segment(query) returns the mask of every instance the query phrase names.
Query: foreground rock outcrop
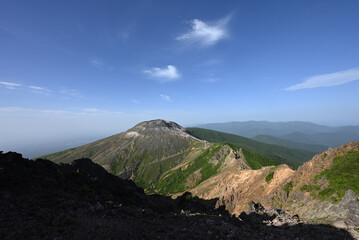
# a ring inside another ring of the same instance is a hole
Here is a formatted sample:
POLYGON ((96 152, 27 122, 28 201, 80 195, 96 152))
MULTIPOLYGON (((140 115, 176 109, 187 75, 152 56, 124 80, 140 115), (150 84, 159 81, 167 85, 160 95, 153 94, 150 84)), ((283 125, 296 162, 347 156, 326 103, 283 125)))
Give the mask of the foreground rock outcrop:
POLYGON ((286 165, 281 165, 276 167, 264 167, 258 170, 234 168, 230 170, 219 174, 205 181, 190 191, 195 195, 205 199, 220 198, 216 206, 225 206, 230 213, 238 216, 242 211, 246 211, 248 207, 247 204, 250 201, 258 201, 262 200, 263 196, 268 196, 289 177, 295 172, 286 165), (273 178, 270 182, 266 182, 266 178, 270 173, 274 173, 273 178))
POLYGON ((247 169, 233 168, 223 173, 220 173, 207 180, 190 190, 194 195, 207 199, 218 198, 217 206, 225 206, 230 213, 238 216, 242 211, 246 211, 248 207, 247 204, 250 201, 260 202, 266 208, 274 207, 284 209, 291 215, 297 215, 305 221, 313 223, 323 223, 346 229, 352 233, 356 238, 359 238, 359 199, 357 193, 359 190, 359 142, 352 142, 337 148, 331 148, 317 155, 311 160, 304 164, 296 171, 293 170, 286 165, 282 165, 274 167, 263 167, 257 170, 247 169))
MULTIPOLYGON (((287 224, 277 227, 267 223, 235 218, 222 208, 214 209, 217 199, 209 200, 202 200, 187 193, 174 200, 170 198, 157 195, 148 196, 130 180, 123 180, 110 174, 101 167, 88 159, 81 159, 74 161, 70 164, 62 164, 58 165, 50 161, 41 159, 34 161, 23 159, 20 154, 10 152, 5 154, 0 152, 0 239, 152 239, 353 239, 347 231, 324 225, 311 225, 298 222, 292 226, 287 224)), ((250 213, 254 216, 264 216, 259 213, 250 213)))
POLYGON ((353 190, 358 192, 359 180, 359 142, 352 142, 337 148, 331 148, 317 155, 311 160, 301 166, 294 174, 289 177, 269 195, 258 200, 262 203, 267 206, 279 205, 293 214, 297 214, 307 221, 319 223, 327 223, 334 224, 339 221, 344 221, 347 229, 353 230, 353 233, 357 233, 354 229, 359 229, 359 200, 358 196, 353 190))

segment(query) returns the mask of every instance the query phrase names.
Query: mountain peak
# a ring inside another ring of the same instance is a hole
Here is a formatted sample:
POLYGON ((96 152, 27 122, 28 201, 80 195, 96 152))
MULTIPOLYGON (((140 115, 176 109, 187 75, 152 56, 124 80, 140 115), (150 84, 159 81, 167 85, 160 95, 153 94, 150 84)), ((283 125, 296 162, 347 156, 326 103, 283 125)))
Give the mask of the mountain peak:
POLYGON ((139 127, 142 128, 166 128, 171 129, 173 128, 184 129, 183 127, 178 124, 174 122, 160 119, 156 119, 156 120, 145 121, 138 124, 133 128, 139 127))
POLYGON ((197 139, 188 133, 187 129, 174 122, 160 119, 156 119, 156 120, 145 121, 138 124, 126 132, 126 136, 133 137, 133 136, 137 137, 142 135, 159 134, 174 134, 182 136, 182 137, 191 138, 197 139))

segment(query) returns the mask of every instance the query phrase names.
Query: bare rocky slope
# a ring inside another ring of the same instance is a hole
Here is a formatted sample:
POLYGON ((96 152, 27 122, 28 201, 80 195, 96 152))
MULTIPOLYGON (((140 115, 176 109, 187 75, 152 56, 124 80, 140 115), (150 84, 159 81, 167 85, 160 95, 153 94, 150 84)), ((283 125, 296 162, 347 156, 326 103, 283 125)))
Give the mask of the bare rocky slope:
POLYGON ((251 201, 260 202, 264 196, 270 195, 271 193, 285 182, 287 178, 293 174, 294 170, 290 169, 287 165, 281 165, 276 167, 264 167, 258 170, 250 170, 252 169, 240 170, 236 169, 219 174, 207 180, 196 187, 190 190, 194 195, 206 199, 219 198, 218 206, 224 205, 228 211, 238 216, 243 211, 249 210, 247 203, 251 201), (275 177, 268 183, 265 178, 273 171, 275 177))
POLYGON ((259 202, 266 208, 273 207, 284 208, 289 214, 297 214, 306 221, 320 223, 329 223, 349 230, 358 238, 359 218, 359 142, 353 142, 338 148, 330 149, 317 155, 311 160, 300 167, 296 172, 285 165, 273 167, 264 167, 258 170, 244 169, 246 170, 233 169, 227 172, 219 174, 201 183, 201 184, 190 190, 194 195, 205 199, 220 198, 217 202, 217 206, 224 205, 229 212, 238 216, 243 211, 248 209, 247 203, 250 201, 259 202))
POLYGON ((5 154, 0 151, 0 239, 51 239, 55 240, 74 239, 201 239, 341 239, 353 239, 348 232, 326 225, 302 224, 295 216, 292 220, 294 225, 283 225, 278 227, 267 223, 276 223, 279 218, 289 218, 279 209, 264 209, 258 204, 251 203, 253 211, 248 214, 241 214, 241 219, 231 216, 222 209, 214 209, 216 199, 210 200, 204 200, 185 194, 174 200, 168 197, 157 195, 147 195, 130 180, 124 180, 109 173, 89 159, 79 159, 67 164, 56 164, 50 161, 41 159, 34 161, 22 158, 20 154, 10 152, 5 154))

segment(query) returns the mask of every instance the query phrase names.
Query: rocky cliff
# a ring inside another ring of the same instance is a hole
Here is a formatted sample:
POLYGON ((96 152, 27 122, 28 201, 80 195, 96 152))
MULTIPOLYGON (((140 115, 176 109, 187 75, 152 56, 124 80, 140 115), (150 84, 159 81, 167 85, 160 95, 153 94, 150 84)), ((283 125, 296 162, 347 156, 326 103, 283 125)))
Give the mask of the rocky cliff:
POLYGON ((260 202, 266 208, 274 207, 283 208, 291 214, 297 214, 306 221, 318 223, 328 223, 348 229, 358 238, 358 233, 354 229, 359 229, 359 203, 358 199, 359 191, 359 142, 353 142, 337 148, 331 148, 317 155, 312 159, 294 171, 285 165, 273 167, 265 167, 258 170, 244 169, 245 170, 235 169, 217 175, 201 183, 201 184, 190 190, 193 194, 205 199, 220 198, 217 202, 217 206, 224 205, 229 212, 238 216, 243 211, 249 210, 247 204, 250 201, 260 202))

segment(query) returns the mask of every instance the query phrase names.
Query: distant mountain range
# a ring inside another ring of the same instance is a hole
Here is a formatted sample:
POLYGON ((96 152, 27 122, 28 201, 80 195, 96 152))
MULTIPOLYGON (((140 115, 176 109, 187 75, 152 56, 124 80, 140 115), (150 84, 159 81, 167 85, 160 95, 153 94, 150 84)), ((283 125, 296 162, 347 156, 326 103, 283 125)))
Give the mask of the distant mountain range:
POLYGON ((328 149, 329 146, 322 145, 318 144, 308 144, 299 142, 295 142, 288 140, 268 135, 257 135, 257 136, 250 138, 253 140, 264 143, 270 144, 274 144, 280 146, 287 147, 285 148, 299 149, 318 153, 327 149, 328 149))
POLYGON ((195 127, 214 130, 239 135, 259 141, 267 143, 275 144, 287 147, 293 147, 308 150, 310 149, 315 150, 323 150, 327 147, 337 147, 352 141, 359 141, 359 126, 354 126, 332 127, 306 122, 297 121, 287 122, 250 121, 244 122, 234 122, 216 123, 202 124, 195 127), (302 143, 317 146, 308 146, 301 144, 295 147, 295 143, 302 143), (282 141, 280 140, 288 140, 290 143, 282 141))

